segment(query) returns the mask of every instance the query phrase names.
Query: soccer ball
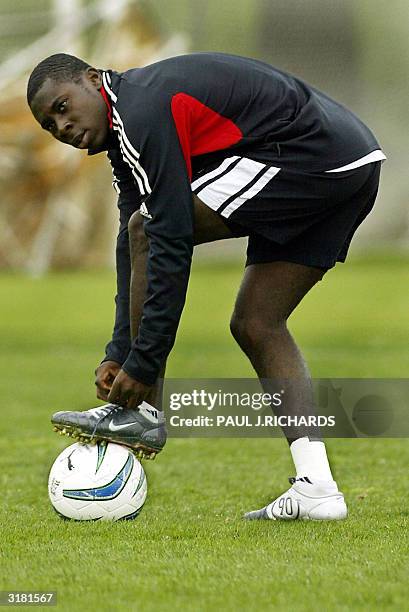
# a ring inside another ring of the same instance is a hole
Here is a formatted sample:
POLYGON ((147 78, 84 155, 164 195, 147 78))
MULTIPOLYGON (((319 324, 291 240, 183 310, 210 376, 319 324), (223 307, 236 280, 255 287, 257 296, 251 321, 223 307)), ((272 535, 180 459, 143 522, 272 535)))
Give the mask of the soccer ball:
POLYGON ((131 451, 122 446, 111 443, 100 442, 93 446, 76 443, 66 448, 56 459, 51 469, 48 484, 49 498, 56 512, 64 518, 79 520, 106 520, 133 519, 138 515, 145 501, 147 493, 147 480, 142 466, 131 451))

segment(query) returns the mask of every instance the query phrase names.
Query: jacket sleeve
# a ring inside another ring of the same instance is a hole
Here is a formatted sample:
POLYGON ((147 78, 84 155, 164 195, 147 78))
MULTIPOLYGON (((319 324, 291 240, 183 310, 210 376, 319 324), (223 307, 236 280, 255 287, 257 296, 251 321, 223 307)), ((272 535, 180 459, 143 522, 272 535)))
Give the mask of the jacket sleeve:
POLYGON ((111 341, 106 345, 104 361, 112 360, 122 365, 126 359, 131 348, 131 339, 129 309, 129 294, 131 267, 130 260, 128 226, 129 219, 135 211, 139 209, 141 196, 137 188, 129 167, 123 161, 118 150, 109 150, 108 154, 113 170, 113 185, 118 194, 118 204, 120 219, 120 223, 116 246, 117 292, 115 298, 115 322, 111 341))
POLYGON ((142 196, 149 218, 145 222, 145 229, 149 242, 149 251, 147 267, 147 296, 144 306, 138 335, 122 368, 132 377, 146 384, 153 384, 158 376, 161 368, 173 346, 187 291, 193 248, 193 204, 189 177, 171 111, 171 98, 164 95, 142 100, 139 105, 133 104, 135 114, 124 109, 120 134, 122 140, 123 154, 133 166, 133 175, 139 177, 142 188, 146 193, 142 196))

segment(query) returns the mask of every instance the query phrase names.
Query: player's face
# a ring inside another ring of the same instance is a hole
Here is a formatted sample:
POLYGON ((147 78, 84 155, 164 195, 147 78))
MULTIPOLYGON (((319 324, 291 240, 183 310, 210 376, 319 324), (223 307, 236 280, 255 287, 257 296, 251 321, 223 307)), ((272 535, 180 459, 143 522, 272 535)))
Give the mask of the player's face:
POLYGON ((48 131, 58 140, 79 149, 89 149, 98 150, 104 143, 108 134, 109 128, 106 105, 99 91, 102 83, 101 76, 97 70, 90 68, 84 72, 80 83, 70 81, 59 83, 54 81, 50 78, 46 80, 32 101, 31 108, 33 115, 43 128, 48 131))

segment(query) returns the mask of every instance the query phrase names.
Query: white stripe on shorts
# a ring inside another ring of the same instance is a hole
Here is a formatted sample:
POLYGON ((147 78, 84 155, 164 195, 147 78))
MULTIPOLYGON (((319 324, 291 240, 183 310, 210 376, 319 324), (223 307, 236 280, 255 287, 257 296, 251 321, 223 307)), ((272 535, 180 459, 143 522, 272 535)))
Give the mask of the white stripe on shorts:
POLYGON ((353 162, 339 168, 326 171, 328 173, 337 172, 341 172, 360 167, 376 161, 386 160, 386 156, 384 154, 381 150, 375 150, 369 154, 353 162))
POLYGON ((228 205, 220 214, 226 218, 227 218, 238 208, 247 200, 255 196, 258 192, 262 190, 265 185, 280 171, 280 167, 274 167, 270 166, 250 188, 235 199, 231 202, 228 205))
POLYGON ((219 166, 214 170, 202 176, 193 182, 192 181, 191 188, 194 192, 199 186, 224 172, 235 160, 239 159, 239 156, 234 156, 225 159, 220 166, 219 166))
MULTIPOLYGON (((199 191, 198 196, 205 204, 214 210, 218 210, 226 201, 237 195, 237 197, 231 204, 236 203, 227 216, 231 213, 246 200, 250 197, 254 197, 272 177, 270 175, 263 181, 265 175, 269 172, 268 168, 265 164, 246 158, 241 158, 239 162, 229 171, 220 177, 221 167, 227 168, 229 164, 225 164, 226 161, 230 163, 234 160, 230 158, 224 162, 215 170, 200 178, 191 185, 193 189, 197 188, 199 182, 204 183, 215 175, 215 179, 209 184, 199 191), (245 187, 254 180, 257 175, 261 173, 263 169, 267 170, 254 185, 243 194, 238 195, 245 187)), ((277 173, 279 169, 276 168, 272 175, 277 173)))

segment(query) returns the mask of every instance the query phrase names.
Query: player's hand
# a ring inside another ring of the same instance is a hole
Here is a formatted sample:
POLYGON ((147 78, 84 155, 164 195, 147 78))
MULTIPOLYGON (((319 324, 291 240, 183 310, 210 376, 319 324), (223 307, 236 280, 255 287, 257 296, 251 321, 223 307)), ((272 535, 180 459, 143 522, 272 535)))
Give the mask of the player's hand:
POLYGON ((117 375, 121 368, 121 365, 114 361, 106 361, 99 365, 95 372, 96 377, 95 382, 97 390, 97 397, 102 400, 108 401, 108 396, 111 389, 113 383, 117 375))
POLYGON ((108 396, 108 401, 112 403, 117 404, 126 408, 136 408, 142 401, 146 399, 152 390, 152 386, 147 385, 134 379, 121 369, 113 382, 111 390, 108 396))

